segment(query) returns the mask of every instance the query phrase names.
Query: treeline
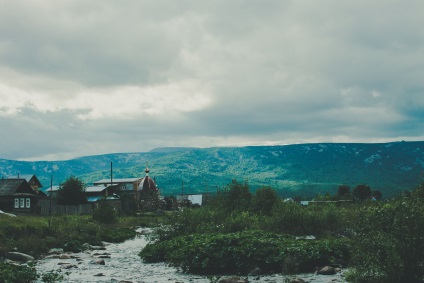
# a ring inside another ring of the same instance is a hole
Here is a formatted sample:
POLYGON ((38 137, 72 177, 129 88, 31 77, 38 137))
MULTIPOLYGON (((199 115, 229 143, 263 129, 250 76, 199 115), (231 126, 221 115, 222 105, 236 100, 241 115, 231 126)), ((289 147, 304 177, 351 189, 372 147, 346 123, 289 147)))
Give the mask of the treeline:
POLYGON ((351 190, 350 186, 346 185, 340 185, 337 190, 337 193, 333 196, 328 193, 324 195, 319 194, 316 198, 322 200, 352 200, 356 201, 377 200, 381 200, 383 196, 382 192, 379 190, 372 190, 371 187, 365 184, 359 184, 351 190))

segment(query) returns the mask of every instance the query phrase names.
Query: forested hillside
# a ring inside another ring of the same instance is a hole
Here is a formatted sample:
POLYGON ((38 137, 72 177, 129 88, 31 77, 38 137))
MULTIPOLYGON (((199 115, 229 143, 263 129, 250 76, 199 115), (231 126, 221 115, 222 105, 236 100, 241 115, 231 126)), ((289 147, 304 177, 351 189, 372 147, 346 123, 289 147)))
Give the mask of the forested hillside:
POLYGON ((87 184, 100 179, 110 177, 110 162, 113 162, 113 178, 143 177, 146 164, 148 162, 151 172, 163 194, 179 194, 184 187, 184 193, 211 192, 225 186, 233 179, 248 182, 251 188, 255 189, 261 186, 269 186, 274 188, 283 196, 313 196, 319 193, 334 193, 339 185, 344 184, 354 187, 359 184, 367 184, 374 190, 380 190, 384 197, 390 197, 404 190, 411 190, 423 181, 424 157, 424 142, 395 142, 393 143, 365 144, 357 143, 334 143, 302 144, 279 146, 224 147, 210 148, 171 148, 157 149, 144 153, 122 153, 83 157, 65 161, 45 161, 33 162, 15 161, 0 159, 0 173, 3 177, 21 174, 36 174, 44 186, 49 186, 51 174, 56 185, 62 182, 72 174, 80 178, 87 184))

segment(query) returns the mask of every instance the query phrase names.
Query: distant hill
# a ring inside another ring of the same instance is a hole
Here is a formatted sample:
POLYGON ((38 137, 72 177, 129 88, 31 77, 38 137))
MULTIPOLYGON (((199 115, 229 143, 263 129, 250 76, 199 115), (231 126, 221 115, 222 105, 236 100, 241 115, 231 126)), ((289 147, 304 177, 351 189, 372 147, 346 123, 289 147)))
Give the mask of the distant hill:
POLYGON ((283 196, 295 196, 300 195, 311 197, 319 193, 335 193, 339 185, 344 184, 354 187, 359 184, 367 184, 374 190, 383 191, 383 197, 390 197, 404 190, 411 190, 423 181, 424 157, 424 142, 395 142, 374 144, 356 143, 324 143, 275 146, 226 147, 206 148, 161 148, 139 153, 121 153, 82 157, 65 161, 49 161, 29 162, 0 159, 0 176, 17 176, 18 172, 22 174, 36 174, 44 186, 49 186, 51 174, 56 185, 73 175, 78 177, 88 184, 97 180, 110 177, 110 162, 113 162, 113 178, 136 177, 143 177, 147 161, 151 170, 150 176, 154 177, 163 194, 179 194, 184 183, 184 193, 211 192, 227 185, 233 179, 240 181, 247 181, 253 190, 263 186, 273 187, 283 196))

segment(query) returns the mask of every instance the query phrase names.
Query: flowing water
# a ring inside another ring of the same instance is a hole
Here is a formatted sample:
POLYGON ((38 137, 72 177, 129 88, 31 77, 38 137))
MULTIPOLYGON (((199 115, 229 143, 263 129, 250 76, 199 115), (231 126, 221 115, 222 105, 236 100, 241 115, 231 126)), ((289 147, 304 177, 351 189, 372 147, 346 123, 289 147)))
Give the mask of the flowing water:
MULTIPOLYGON (((146 264, 142 262, 138 254, 144 246, 149 242, 145 235, 140 235, 135 238, 118 244, 106 244, 106 250, 93 250, 81 253, 69 254, 70 258, 52 258, 48 257, 38 261, 36 266, 38 273, 45 273, 53 270, 65 275, 64 282, 114 282, 151 283, 156 282, 160 283, 165 282, 173 283, 178 282, 189 282, 210 283, 211 281, 208 277, 188 274, 183 273, 174 268, 162 263, 156 264, 146 264), (93 263, 91 262, 103 259, 105 263, 104 265, 93 263)), ((345 282, 341 273, 333 276, 328 276, 308 274, 303 274, 296 276, 303 279, 307 282, 319 283, 334 282, 345 282)), ((253 276, 249 277, 249 282, 268 283, 286 282, 285 280, 286 276, 278 275, 270 276, 253 276)))

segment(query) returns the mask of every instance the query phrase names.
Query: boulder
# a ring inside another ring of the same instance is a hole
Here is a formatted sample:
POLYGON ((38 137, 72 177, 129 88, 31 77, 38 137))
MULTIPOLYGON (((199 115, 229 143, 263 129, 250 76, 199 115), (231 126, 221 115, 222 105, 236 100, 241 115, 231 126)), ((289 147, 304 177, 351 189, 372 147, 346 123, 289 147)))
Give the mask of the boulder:
POLYGON ((253 270, 248 273, 248 276, 255 276, 263 274, 263 272, 259 267, 255 267, 253 270))
POLYGON ((10 252, 6 254, 6 257, 11 260, 23 262, 33 261, 35 259, 31 256, 23 253, 15 252, 10 252))
POLYGON ((324 275, 332 275, 336 274, 336 269, 334 267, 328 266, 326 266, 322 268, 317 271, 317 274, 324 275))
POLYGON ((46 256, 43 258, 48 259, 58 259, 60 255, 56 254, 53 254, 51 255, 46 256))
POLYGON ((105 250, 107 249, 103 246, 90 246, 90 249, 93 250, 105 250))
POLYGON ((69 259, 72 257, 70 255, 66 254, 61 254, 59 257, 59 259, 69 259))
POLYGON ((94 275, 92 276, 106 276, 102 273, 98 273, 94 275))
POLYGON ((102 259, 96 259, 98 260, 93 260, 88 263, 92 264, 105 265, 105 261, 102 259))
POLYGON ((307 282, 302 279, 298 278, 294 278, 290 280, 290 283, 305 283, 307 282))
POLYGON ((73 264, 68 264, 66 265, 62 265, 61 268, 64 269, 78 268, 78 266, 73 264))
POLYGON ((64 252, 63 248, 53 248, 49 250, 48 253, 50 255, 56 254, 60 254, 64 253, 64 252))
POLYGON ((229 277, 221 279, 217 282, 220 283, 248 283, 249 281, 247 279, 239 277, 229 277))

